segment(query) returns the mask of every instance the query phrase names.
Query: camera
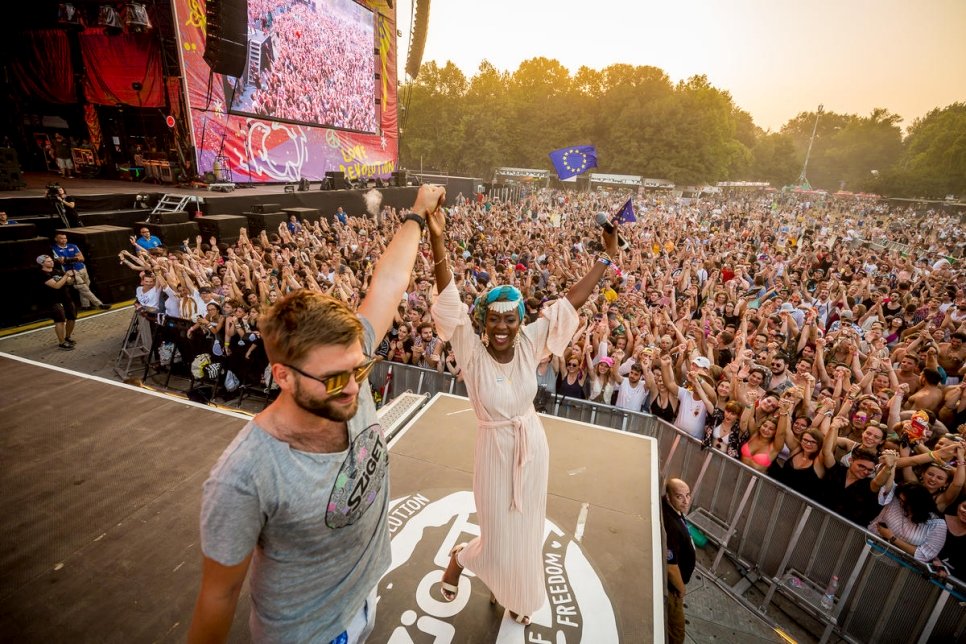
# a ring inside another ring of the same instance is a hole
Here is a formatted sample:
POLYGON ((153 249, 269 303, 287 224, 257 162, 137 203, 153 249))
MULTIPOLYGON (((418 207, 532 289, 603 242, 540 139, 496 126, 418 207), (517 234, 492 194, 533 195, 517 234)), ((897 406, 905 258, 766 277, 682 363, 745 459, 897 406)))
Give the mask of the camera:
POLYGON ((52 183, 46 185, 46 198, 50 200, 59 200, 60 198, 59 191, 61 187, 57 183, 52 183))

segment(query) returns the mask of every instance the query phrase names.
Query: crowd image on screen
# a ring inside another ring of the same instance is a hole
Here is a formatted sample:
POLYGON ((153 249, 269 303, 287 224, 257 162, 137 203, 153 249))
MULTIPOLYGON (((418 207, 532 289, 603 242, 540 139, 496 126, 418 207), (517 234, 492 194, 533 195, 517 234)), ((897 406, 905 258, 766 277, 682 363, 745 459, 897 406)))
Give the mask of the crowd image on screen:
POLYGON ((369 10, 350 0, 251 0, 249 4, 249 40, 253 43, 269 38, 258 70, 252 68, 234 98, 233 107, 235 111, 273 118, 368 132, 376 132, 374 29, 373 15, 369 10))
MULTIPOLYGON (((963 485, 966 480, 966 274, 962 257, 966 236, 959 217, 939 212, 920 213, 878 201, 762 193, 694 198, 642 194, 634 198, 637 221, 621 225, 621 233, 630 243, 578 313, 580 325, 564 355, 545 357, 536 370, 542 397, 564 395, 656 415, 729 458, 734 458, 864 527, 918 560, 940 564, 954 577, 966 579, 962 534, 966 519, 963 485)), ((241 381, 265 385, 267 360, 259 334, 259 319, 278 298, 299 288, 318 289, 357 307, 366 294, 374 267, 405 212, 386 208, 377 216, 323 216, 318 222, 296 221, 228 245, 198 238, 175 248, 133 246, 120 260, 144 275, 138 298, 144 308, 185 321, 183 339, 194 353, 205 352, 241 381)), ((451 196, 447 228, 455 284, 469 308, 490 285, 512 284, 523 292, 528 322, 564 293, 603 252, 595 214, 616 212, 629 195, 605 192, 579 193, 544 189, 513 203, 451 196)), ((423 242, 406 296, 399 303, 394 327, 377 348, 382 359, 461 376, 461 367, 434 329, 429 311, 435 297, 432 252, 423 242)))

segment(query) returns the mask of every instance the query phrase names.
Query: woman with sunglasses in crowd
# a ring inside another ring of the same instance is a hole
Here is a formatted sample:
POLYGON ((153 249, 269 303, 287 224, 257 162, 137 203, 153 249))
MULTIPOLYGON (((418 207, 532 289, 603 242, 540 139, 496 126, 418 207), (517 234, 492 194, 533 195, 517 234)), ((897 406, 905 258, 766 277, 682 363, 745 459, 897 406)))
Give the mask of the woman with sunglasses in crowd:
POLYGON ((584 386, 585 387, 586 376, 580 368, 581 366, 580 355, 575 351, 569 353, 565 363, 565 371, 560 374, 556 386, 556 391, 558 395, 578 399, 586 399, 584 386))
MULTIPOLYGON (((536 366, 549 353, 562 356, 578 327, 578 311, 611 266, 618 252, 616 234, 604 232, 604 252, 597 257, 585 275, 533 323, 525 326, 524 298, 517 288, 507 285, 495 285, 478 297, 473 311, 476 329, 452 279, 445 239, 445 217, 435 212, 429 222, 438 297, 431 310, 441 339, 450 341, 459 363, 463 366, 464 380, 478 423, 474 470, 474 492, 481 536, 452 548, 450 563, 443 576, 440 593, 445 602, 455 601, 462 569, 469 569, 491 590, 491 601, 505 607, 516 622, 527 625, 546 600, 542 553, 546 515, 549 451, 543 426, 532 405, 537 391, 536 366)), ((558 387, 558 393, 578 382, 579 353, 573 354, 566 362, 568 375, 558 387)))

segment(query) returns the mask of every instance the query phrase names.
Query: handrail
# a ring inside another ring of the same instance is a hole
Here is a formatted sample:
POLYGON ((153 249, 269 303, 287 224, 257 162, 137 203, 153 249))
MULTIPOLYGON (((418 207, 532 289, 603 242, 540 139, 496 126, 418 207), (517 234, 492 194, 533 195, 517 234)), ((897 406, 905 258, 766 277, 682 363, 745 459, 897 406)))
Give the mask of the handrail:
MULTIPOLYGON (((704 449, 700 441, 651 414, 624 410, 609 405, 555 395, 547 404, 547 414, 652 437, 657 439, 662 481, 672 474, 693 482, 691 520, 719 548, 710 572, 715 574, 724 554, 757 575, 768 587, 757 610, 764 615, 778 592, 825 625, 820 637, 824 643, 834 633, 852 642, 927 641, 961 640, 966 632, 966 582, 951 578, 942 583, 929 574, 924 565, 865 529, 737 460, 716 450, 704 449), (823 609, 819 600, 833 574, 843 581, 831 610, 823 609)), ((384 361, 377 364, 370 379, 374 388, 381 388, 392 370, 390 400, 395 392, 412 391, 419 394, 454 393, 465 395, 465 388, 449 373, 384 361)))

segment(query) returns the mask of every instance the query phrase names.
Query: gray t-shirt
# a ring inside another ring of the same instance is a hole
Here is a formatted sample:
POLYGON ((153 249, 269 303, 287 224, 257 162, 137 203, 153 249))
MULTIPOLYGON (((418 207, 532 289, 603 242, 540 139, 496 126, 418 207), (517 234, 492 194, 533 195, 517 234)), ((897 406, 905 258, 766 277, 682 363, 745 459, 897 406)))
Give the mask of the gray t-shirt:
MULTIPOLYGON (((250 581, 252 604, 250 623, 253 641, 288 642, 329 642, 341 634, 388 568, 391 558, 387 519, 388 487, 388 451, 368 383, 361 385, 358 413, 348 421, 350 446, 345 452, 324 454, 301 452, 271 436, 252 421, 246 425, 223 453, 204 485, 201 519, 201 542, 204 555, 226 566, 239 564, 254 549, 250 581)), ((363 350, 371 356, 374 332, 368 321, 360 317, 364 327, 363 350)))

